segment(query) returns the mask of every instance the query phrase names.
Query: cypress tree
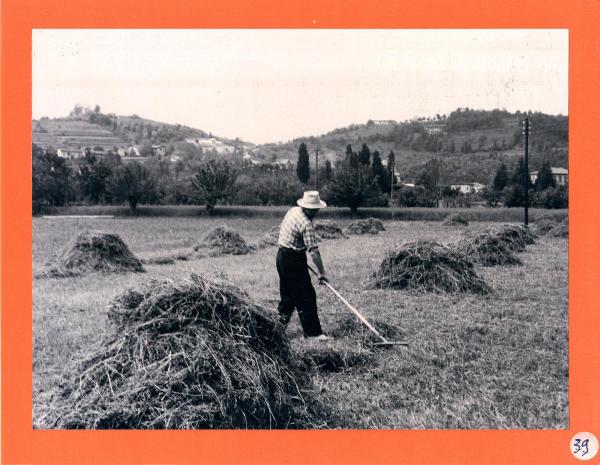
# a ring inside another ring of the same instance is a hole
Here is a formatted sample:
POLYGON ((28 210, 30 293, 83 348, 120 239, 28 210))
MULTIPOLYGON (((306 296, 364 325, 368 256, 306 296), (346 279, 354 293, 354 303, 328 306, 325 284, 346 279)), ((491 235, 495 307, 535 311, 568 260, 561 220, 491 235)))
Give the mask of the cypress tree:
POLYGON ((298 178, 301 182, 305 184, 308 182, 310 175, 309 156, 306 144, 301 142, 298 152, 298 160, 296 168, 298 178))

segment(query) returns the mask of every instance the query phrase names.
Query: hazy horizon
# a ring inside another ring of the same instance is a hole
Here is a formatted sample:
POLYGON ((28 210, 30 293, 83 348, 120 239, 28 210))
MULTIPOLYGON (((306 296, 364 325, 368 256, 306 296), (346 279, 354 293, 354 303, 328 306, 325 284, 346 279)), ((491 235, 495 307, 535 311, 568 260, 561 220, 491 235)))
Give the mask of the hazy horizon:
POLYGON ((379 119, 402 121, 450 113, 458 108, 519 110, 568 115, 568 30, 34 30, 32 65, 32 117, 66 117, 76 103, 93 107, 98 103, 103 112, 124 115, 138 114, 144 118, 165 123, 189 126, 223 137, 257 143, 277 142, 323 134, 337 128, 379 119))

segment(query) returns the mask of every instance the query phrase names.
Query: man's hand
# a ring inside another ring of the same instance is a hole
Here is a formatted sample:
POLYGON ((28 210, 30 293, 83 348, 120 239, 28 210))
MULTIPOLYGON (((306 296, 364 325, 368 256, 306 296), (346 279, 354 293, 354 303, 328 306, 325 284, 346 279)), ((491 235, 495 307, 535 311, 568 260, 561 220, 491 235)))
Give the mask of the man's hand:
POLYGON ((329 279, 327 275, 325 274, 320 274, 318 277, 318 281, 320 285, 324 285, 324 283, 328 283, 329 281, 329 279))

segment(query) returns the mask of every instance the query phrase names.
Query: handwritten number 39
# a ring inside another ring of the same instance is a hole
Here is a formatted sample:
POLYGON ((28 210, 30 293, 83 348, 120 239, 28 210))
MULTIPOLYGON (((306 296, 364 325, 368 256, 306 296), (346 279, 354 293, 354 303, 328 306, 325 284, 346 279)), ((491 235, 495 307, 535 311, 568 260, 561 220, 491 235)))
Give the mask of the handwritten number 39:
POLYGON ((589 439, 586 439, 582 441, 580 439, 576 438, 574 444, 574 449, 573 453, 576 454, 582 451, 581 456, 584 456, 588 454, 588 449, 589 439))

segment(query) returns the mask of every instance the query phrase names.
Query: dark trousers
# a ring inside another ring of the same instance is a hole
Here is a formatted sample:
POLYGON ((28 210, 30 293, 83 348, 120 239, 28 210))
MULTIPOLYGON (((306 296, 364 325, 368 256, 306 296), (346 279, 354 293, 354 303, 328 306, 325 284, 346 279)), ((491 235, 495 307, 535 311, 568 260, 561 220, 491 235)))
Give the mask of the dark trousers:
POLYGON ((310 337, 321 335, 322 331, 317 311, 316 294, 311 282, 308 270, 306 253, 280 247, 277 254, 276 263, 280 281, 280 292, 281 300, 278 306, 280 321, 284 324, 289 323, 294 310, 297 309, 300 320, 305 336, 310 337))

